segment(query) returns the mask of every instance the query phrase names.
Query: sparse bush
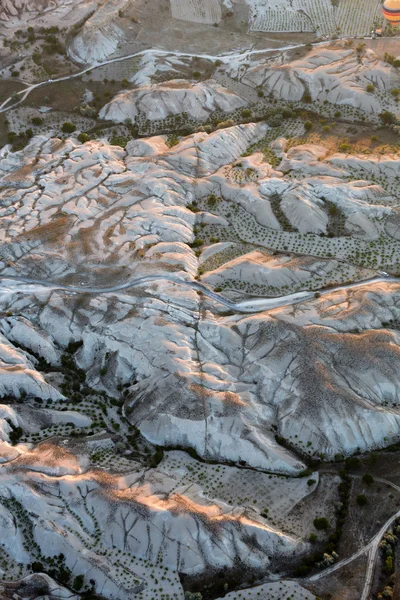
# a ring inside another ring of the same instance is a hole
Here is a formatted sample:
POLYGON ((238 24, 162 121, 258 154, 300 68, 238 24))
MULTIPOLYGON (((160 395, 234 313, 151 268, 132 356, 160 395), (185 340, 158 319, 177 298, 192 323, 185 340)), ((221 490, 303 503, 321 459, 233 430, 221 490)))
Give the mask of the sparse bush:
POLYGON ((207 203, 210 208, 214 207, 216 204, 218 200, 215 194, 211 193, 208 197, 207 199, 207 203))
POLYGON ((357 457, 353 456, 346 459, 345 464, 347 470, 355 470, 359 468, 360 468, 360 461, 357 457))
POLYGON ((368 499, 367 498, 364 494, 361 494, 356 497, 356 501, 359 506, 364 506, 368 503, 368 499))
POLYGON ((389 111, 384 111, 380 114, 380 118, 383 123, 387 125, 388 124, 393 124, 397 122, 397 118, 396 115, 395 115, 389 111))
POLYGON ((204 240, 199 238, 197 238, 190 244, 189 244, 191 248, 196 248, 200 247, 204 245, 204 240))
POLYGON ((372 485, 374 482, 374 478, 371 474, 365 473, 362 478, 362 482, 366 484, 367 485, 372 485))
POLYGON ((317 517, 319 518, 315 518, 313 522, 314 527, 318 530, 327 530, 329 526, 329 523, 327 519, 323 517, 317 517))
POLYGON ((74 590, 79 591, 83 586, 84 581, 84 577, 83 575, 79 575, 74 578, 73 584, 72 586, 74 590))
POLYGON ((90 140, 90 138, 88 134, 84 133, 80 133, 77 137, 78 141, 82 143, 84 143, 90 140))
POLYGON ((167 137, 166 144, 169 148, 171 148, 179 144, 179 138, 176 133, 174 133, 167 137))
POLYGON ((70 122, 64 122, 61 128, 61 131, 64 133, 72 133, 76 130, 76 126, 72 123, 70 122))
POLYGON ((277 113, 273 115, 267 120, 267 124, 271 127, 280 127, 283 123, 283 116, 281 113, 277 113))
POLYGON ((109 139, 110 144, 112 145, 119 146, 124 149, 129 141, 129 138, 126 137, 121 135, 115 135, 109 139))

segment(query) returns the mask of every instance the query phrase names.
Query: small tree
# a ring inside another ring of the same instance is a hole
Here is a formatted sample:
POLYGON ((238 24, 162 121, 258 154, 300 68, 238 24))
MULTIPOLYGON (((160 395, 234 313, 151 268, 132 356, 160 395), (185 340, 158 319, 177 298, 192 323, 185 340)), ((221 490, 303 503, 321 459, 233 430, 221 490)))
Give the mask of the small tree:
POLYGON ((84 577, 83 575, 79 575, 77 576, 76 576, 73 582, 73 586, 72 587, 77 591, 81 590, 82 587, 84 582, 84 577))
POLYGON ((364 506, 368 503, 368 499, 367 498, 364 494, 361 494, 357 496, 356 499, 357 504, 362 507, 364 506))
POLYGON ((359 468, 360 466, 360 461, 357 457, 353 456, 346 459, 345 464, 347 470, 354 470, 359 468))
POLYGON ((64 122, 61 128, 62 132, 65 133, 72 133, 76 130, 76 126, 73 123, 69 122, 64 122))
POLYGON ((78 141, 82 143, 84 143, 90 140, 89 135, 85 133, 80 133, 77 137, 78 141))
POLYGON ((392 124, 397 122, 397 120, 396 115, 389 111, 384 111, 380 114, 380 118, 384 124, 392 124))
POLYGON ((393 556, 388 556, 385 560, 385 571, 390 574, 394 572, 393 556))
POLYGON ((315 518, 313 522, 314 527, 318 530, 327 530, 329 525, 329 523, 327 519, 323 517, 318 517, 320 518, 315 518))
POLYGON ((374 479, 372 475, 367 473, 365 473, 362 478, 362 482, 367 485, 371 485, 374 483, 374 479))
POLYGON ((305 120, 304 126, 306 131, 310 131, 313 127, 313 125, 311 121, 307 120, 306 122, 305 120))
POLYGON ((371 83, 369 83, 366 87, 366 91, 369 93, 374 93, 375 91, 375 86, 371 83))

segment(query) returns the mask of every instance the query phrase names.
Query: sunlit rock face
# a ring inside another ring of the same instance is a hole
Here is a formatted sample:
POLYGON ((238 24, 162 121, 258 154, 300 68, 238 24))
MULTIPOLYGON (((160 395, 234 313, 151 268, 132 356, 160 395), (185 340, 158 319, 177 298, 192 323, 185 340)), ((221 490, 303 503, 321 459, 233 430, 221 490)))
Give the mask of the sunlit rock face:
MULTIPOLYGON (((377 90, 390 91, 393 86, 399 85, 400 77, 397 71, 391 65, 379 60, 376 54, 371 50, 367 50, 359 52, 351 48, 320 48, 316 47, 303 58, 280 66, 271 66, 261 63, 249 67, 241 78, 243 82, 254 87, 259 86, 268 94, 272 94, 276 98, 292 101, 301 101, 307 95, 309 101, 318 102, 326 101, 339 107, 347 105, 371 113, 378 113, 382 110, 379 96, 367 91, 367 85, 372 83, 377 90)), ((237 69, 238 65, 233 64, 231 68, 231 75, 237 69)))
MULTIPOLYGON (((184 585, 206 577, 228 583, 230 574, 243 573, 243 582, 286 577, 288 594, 307 600, 316 597, 287 576, 310 549, 310 528, 315 516, 337 515, 339 476, 309 472, 309 460, 332 459, 383 447, 399 440, 400 285, 380 271, 395 270, 400 258, 398 198, 398 156, 390 145, 380 152, 348 152, 314 137, 304 139, 304 122, 293 115, 280 128, 261 122, 225 127, 226 123, 205 127, 189 136, 158 135, 130 140, 123 149, 102 137, 81 144, 76 137, 53 138, 42 131, 19 153, 6 146, 0 152, 0 518, 3 535, 0 557, 11 565, 15 584, 6 583, 6 593, 30 597, 21 583, 50 597, 77 598, 60 576, 64 574, 76 592, 88 588, 107 598, 149 600, 163 596, 184 599, 184 585), (23 579, 33 563, 42 574, 23 579)), ((225 60, 216 76, 233 75, 237 91, 248 87, 254 95, 302 103, 307 93, 314 102, 350 106, 377 117, 382 108, 381 96, 366 93, 367 81, 386 92, 398 81, 398 72, 367 50, 359 58, 352 48, 321 48, 285 67, 262 58, 225 60)), ((118 93, 99 113, 118 132, 144 118, 153 122, 186 113, 189 119, 205 123, 217 112, 241 115, 251 104, 246 95, 225 86, 216 79, 193 83, 180 78, 154 83, 151 77, 174 65, 167 57, 152 70, 144 59, 131 79, 135 89, 118 93)), ((127 2, 107 1, 85 23, 69 47, 74 60, 92 65, 114 54, 125 40, 119 17, 127 2)), ((278 593, 273 583, 255 587, 253 597, 278 593)))
POLYGON ((120 42, 125 41, 125 37, 123 32, 117 21, 120 13, 130 4, 125 0, 109 0, 100 6, 100 7, 84 24, 82 28, 74 39, 70 48, 70 52, 73 58, 82 63, 92 64, 103 61, 116 51, 120 42))
MULTIPOLYGON (((380 446, 398 435, 398 412, 386 409, 387 403, 397 405, 396 385, 391 374, 397 370, 397 332, 370 332, 372 314, 375 328, 393 316, 397 286, 364 287, 363 292, 341 291, 352 309, 347 318, 335 310, 342 302, 339 292, 305 304, 294 313, 284 308, 252 316, 218 316, 224 307, 200 295, 192 285, 199 269, 199 258, 191 247, 198 221, 224 222, 238 232, 244 221, 202 210, 196 214, 186 207, 214 193, 254 218, 267 230, 282 231, 270 198, 280 196, 282 212, 296 233, 326 233, 329 222, 326 200, 337 204, 352 240, 377 239, 377 220, 392 214, 390 194, 366 181, 348 182, 347 161, 312 145, 281 150, 281 166, 271 174, 261 169, 258 180, 234 184, 229 170, 248 146, 267 132, 268 126, 249 124, 207 134, 197 133, 170 149, 162 136, 130 142, 126 151, 99 141, 80 145, 74 140, 34 140, 24 153, 10 154, 3 160, 3 214, 8 216, 3 234, 3 274, 18 275, 93 288, 94 292, 84 296, 9 281, 0 299, 3 311, 15 315, 24 307, 21 316, 3 318, 4 363, 18 365, 11 373, 6 365, 2 379, 5 393, 24 393, 57 401, 63 396, 46 383, 29 356, 29 351, 55 365, 59 363, 60 351, 72 340, 84 341, 76 359, 90 386, 117 394, 118 386, 125 386, 125 416, 155 445, 192 447, 202 458, 238 462, 273 471, 297 473, 305 464, 274 440, 277 431, 302 452, 308 448, 327 456, 380 446), (157 278, 143 281, 139 288, 113 289, 114 285, 149 276, 157 278), (28 349, 28 359, 11 348, 14 341, 28 349), (303 180, 300 173, 313 167, 313 175, 303 180), (300 176, 288 179, 284 174, 289 168, 300 176), (325 169, 334 165, 335 176, 325 176, 325 169), (108 376, 100 374, 107 356, 108 376), (188 284, 184 287, 175 281, 183 278, 188 284), (372 308, 365 312, 367 298, 372 308)), ((288 290, 293 282, 306 288, 310 276, 334 277, 341 263, 326 259, 301 261, 269 257, 257 251, 204 275, 203 282, 216 287, 231 279, 251 285, 263 280, 277 289, 288 290)), ((356 164, 363 168, 364 157, 356 164)))
POLYGON ((128 118, 135 122, 139 114, 143 114, 148 120, 164 119, 170 116, 176 116, 185 113, 191 118, 201 122, 207 120, 210 115, 217 110, 228 113, 247 106, 248 102, 240 96, 225 89, 214 81, 191 83, 184 80, 172 80, 162 84, 155 84, 151 86, 123 92, 118 95, 109 103, 100 110, 100 117, 115 122, 123 122, 128 118))

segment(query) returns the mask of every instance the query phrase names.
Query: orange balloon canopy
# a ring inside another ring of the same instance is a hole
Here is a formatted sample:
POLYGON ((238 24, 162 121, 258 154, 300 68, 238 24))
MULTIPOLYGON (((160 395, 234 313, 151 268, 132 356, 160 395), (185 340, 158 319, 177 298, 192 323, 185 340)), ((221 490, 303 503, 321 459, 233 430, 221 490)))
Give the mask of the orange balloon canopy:
POLYGON ((400 0, 386 0, 383 5, 382 10, 384 16, 388 22, 395 26, 400 25, 400 0))

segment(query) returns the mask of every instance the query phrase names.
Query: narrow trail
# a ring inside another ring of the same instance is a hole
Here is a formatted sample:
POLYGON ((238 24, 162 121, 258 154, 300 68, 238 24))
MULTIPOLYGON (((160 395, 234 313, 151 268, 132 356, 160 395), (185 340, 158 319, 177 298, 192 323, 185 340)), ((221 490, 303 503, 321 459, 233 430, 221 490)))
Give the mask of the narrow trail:
MULTIPOLYGON (((51 79, 30 85, 26 89, 16 93, 19 97, 18 101, 9 106, 8 105, 16 95, 9 97, 0 104, 0 113, 6 112, 19 106, 29 95, 33 91, 38 88, 49 84, 62 82, 72 80, 92 71, 92 70, 112 64, 132 59, 137 57, 149 55, 162 56, 174 56, 180 58, 202 58, 214 61, 218 60, 228 63, 234 59, 244 58, 255 55, 265 54, 271 52, 282 52, 302 47, 306 44, 295 44, 277 48, 269 48, 244 51, 236 53, 229 53, 217 55, 162 50, 151 48, 143 50, 124 56, 115 58, 102 62, 93 64, 74 74, 54 79, 51 79)), ((327 41, 322 42, 315 42, 312 46, 318 46, 330 43, 327 41)))
MULTIPOLYGON (((25 100, 33 90, 51 83, 55 83, 72 80, 101 67, 120 62, 147 55, 164 56, 174 56, 180 58, 201 58, 214 61, 218 60, 224 63, 228 63, 233 60, 275 52, 279 53, 304 47, 305 43, 301 43, 274 48, 268 48, 252 50, 244 50, 240 52, 236 52, 219 54, 214 55, 205 53, 195 53, 149 48, 134 53, 93 64, 76 73, 67 76, 51 79, 30 85, 28 83, 21 81, 22 85, 27 85, 26 89, 16 93, 21 98, 12 105, 8 106, 14 96, 10 96, 0 104, 0 114, 15 108, 25 100)), ((330 44, 333 40, 325 40, 321 42, 315 42, 309 45, 316 47, 330 44)), ((346 39, 346 37, 342 37, 335 41, 346 39)))
MULTIPOLYGON (((111 287, 90 287, 65 285, 49 281, 20 276, 0 276, 0 293, 21 293, 30 294, 45 293, 51 290, 59 290, 79 294, 90 294, 94 295, 112 293, 147 284, 156 281, 168 281, 178 285, 182 285, 195 290, 223 305, 235 312, 252 314, 284 306, 294 305, 315 298, 315 291, 304 291, 278 297, 252 299, 236 303, 213 291, 203 284, 195 281, 187 280, 167 274, 153 275, 139 277, 111 287), (14 284, 27 284, 25 286, 14 284)), ((370 284, 379 283, 398 282, 398 279, 391 277, 376 277, 376 278, 318 291, 321 297, 335 292, 356 289, 370 284)))

